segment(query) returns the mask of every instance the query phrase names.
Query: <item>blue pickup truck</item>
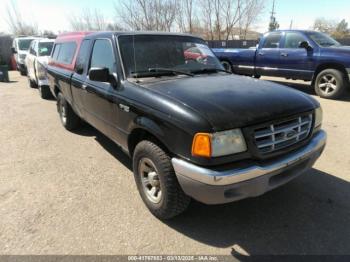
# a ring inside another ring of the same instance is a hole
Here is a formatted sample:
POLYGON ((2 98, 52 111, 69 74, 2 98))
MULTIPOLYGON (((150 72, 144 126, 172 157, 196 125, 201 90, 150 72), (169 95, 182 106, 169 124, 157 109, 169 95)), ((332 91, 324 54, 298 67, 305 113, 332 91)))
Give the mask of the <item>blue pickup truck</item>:
POLYGON ((300 80, 311 81, 316 93, 321 97, 334 99, 339 97, 348 89, 350 74, 350 47, 343 46, 332 38, 322 33, 313 31, 289 30, 275 31, 265 34, 261 39, 257 47, 246 49, 212 49, 226 69, 238 74, 253 76, 258 78, 263 75, 267 76, 282 77, 295 80, 300 79, 300 80))

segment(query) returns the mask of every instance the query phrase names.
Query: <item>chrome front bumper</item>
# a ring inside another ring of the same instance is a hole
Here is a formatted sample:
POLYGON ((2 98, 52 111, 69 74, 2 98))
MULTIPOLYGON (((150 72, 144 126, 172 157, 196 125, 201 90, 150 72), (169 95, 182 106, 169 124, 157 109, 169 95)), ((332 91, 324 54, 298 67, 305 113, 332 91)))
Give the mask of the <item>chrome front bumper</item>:
POLYGON ((227 170, 221 171, 201 167, 177 158, 172 158, 172 163, 176 174, 180 184, 185 193, 202 202, 209 204, 216 204, 230 202, 249 197, 260 195, 289 181, 296 177, 312 166, 321 154, 325 146, 327 137, 325 132, 322 130, 315 134, 309 143, 305 146, 273 161, 267 161, 262 164, 254 163, 244 167, 231 168, 227 170))

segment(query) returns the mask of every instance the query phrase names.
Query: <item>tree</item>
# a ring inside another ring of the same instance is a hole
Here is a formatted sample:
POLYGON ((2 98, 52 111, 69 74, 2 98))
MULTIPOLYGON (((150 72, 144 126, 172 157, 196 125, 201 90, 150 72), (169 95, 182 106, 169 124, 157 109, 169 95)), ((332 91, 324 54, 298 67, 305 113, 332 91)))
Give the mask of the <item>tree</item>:
POLYGON ((330 34, 331 34, 335 31, 336 25, 336 24, 333 20, 329 20, 321 17, 322 18, 317 18, 314 23, 313 28, 314 30, 325 33, 330 34))
POLYGON ((173 27, 175 20, 177 12, 177 0, 123 0, 120 6, 115 5, 115 11, 117 16, 125 27, 132 30, 140 30, 171 31, 173 27))
POLYGON ((97 31, 106 30, 108 25, 105 21, 105 18, 103 14, 97 9, 92 10, 87 8, 83 10, 80 14, 76 15, 70 15, 69 17, 69 21, 72 29, 76 31, 97 31))
POLYGON ((345 19, 344 19, 340 21, 336 27, 335 31, 332 35, 336 38, 343 38, 349 36, 349 32, 348 24, 345 19))
POLYGON ((181 32, 194 33, 194 29, 196 17, 194 16, 194 12, 193 7, 196 6, 197 1, 195 0, 177 0, 176 3, 178 6, 175 19, 179 28, 181 32))
POLYGON ((23 19, 18 7, 15 2, 15 1, 11 0, 9 4, 6 6, 6 10, 7 16, 6 21, 9 27, 12 34, 15 35, 37 35, 38 33, 38 28, 36 23, 25 22, 23 19))

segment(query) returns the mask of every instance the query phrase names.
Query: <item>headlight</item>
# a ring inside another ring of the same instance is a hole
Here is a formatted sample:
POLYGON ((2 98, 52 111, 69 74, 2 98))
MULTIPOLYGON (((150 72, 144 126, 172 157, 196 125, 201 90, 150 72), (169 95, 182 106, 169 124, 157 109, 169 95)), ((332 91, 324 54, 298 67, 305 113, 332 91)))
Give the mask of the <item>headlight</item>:
POLYGON ((192 146, 192 155, 196 156, 209 157, 217 157, 229 155, 244 152, 248 149, 244 138, 242 133, 240 129, 232 130, 210 134, 206 133, 199 133, 195 135, 192 146))
POLYGON ((323 108, 319 107, 315 110, 315 128, 317 128, 321 126, 323 118, 323 114, 322 109, 323 108))
POLYGON ((46 78, 46 69, 42 64, 38 63, 37 63, 37 76, 39 80, 45 80, 46 78))

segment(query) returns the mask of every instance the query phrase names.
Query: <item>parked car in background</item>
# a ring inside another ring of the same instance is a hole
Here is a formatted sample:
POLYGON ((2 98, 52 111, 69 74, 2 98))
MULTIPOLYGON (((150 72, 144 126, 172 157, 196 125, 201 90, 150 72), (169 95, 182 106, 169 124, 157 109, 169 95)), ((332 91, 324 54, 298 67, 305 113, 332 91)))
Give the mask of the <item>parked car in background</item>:
POLYGON ((295 80, 299 79, 307 81, 312 81, 316 93, 320 96, 326 98, 338 98, 348 89, 349 85, 350 63, 350 48, 342 45, 332 38, 325 34, 313 31, 291 30, 269 32, 261 38, 257 48, 243 49, 212 49, 227 70, 231 70, 237 74, 248 75, 257 77, 266 76, 282 77, 295 80))
POLYGON ((52 49, 54 44, 54 40, 42 38, 43 39, 36 39, 32 41, 27 55, 25 60, 25 64, 27 68, 27 73, 30 87, 38 87, 39 91, 41 97, 45 99, 51 97, 51 93, 49 88, 47 76, 46 72, 47 68, 48 60, 51 54, 52 49))
POLYGON ((133 168, 136 184, 142 200, 154 215, 162 219, 171 218, 186 210, 192 198, 207 204, 220 204, 261 195, 292 180, 312 166, 324 149, 327 135, 321 129, 322 111, 318 102, 304 93, 266 81, 256 81, 249 78, 231 74, 224 70, 219 61, 202 39, 189 35, 165 33, 119 32, 101 32, 70 40, 60 45, 56 42, 53 58, 48 67, 48 76, 52 92, 57 98, 57 108, 61 122, 67 130, 78 129, 83 119, 116 143, 133 158, 133 168), (206 58, 205 62, 186 58, 185 51, 190 47, 196 47, 206 58), (74 71, 62 66, 62 61, 70 65, 75 62, 74 71), (56 56, 56 48, 61 48, 56 56))
POLYGON ((21 75, 25 76, 27 73, 27 68, 25 64, 25 59, 28 53, 29 48, 31 43, 34 39, 37 39, 37 37, 32 37, 28 36, 30 37, 18 37, 13 40, 12 49, 12 53, 14 54, 15 62, 16 60, 17 69, 20 73, 21 75))

